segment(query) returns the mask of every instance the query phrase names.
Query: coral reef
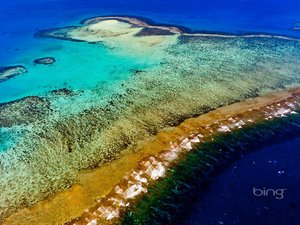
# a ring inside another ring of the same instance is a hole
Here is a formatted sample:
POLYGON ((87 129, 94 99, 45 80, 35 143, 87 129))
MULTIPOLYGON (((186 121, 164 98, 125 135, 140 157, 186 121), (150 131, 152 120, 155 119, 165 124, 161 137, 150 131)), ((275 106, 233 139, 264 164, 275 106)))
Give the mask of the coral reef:
POLYGON ((39 120, 48 114, 50 110, 50 103, 46 100, 42 98, 35 96, 31 96, 22 99, 7 103, 1 104, 0 105, 0 127, 10 127, 14 125, 26 124, 34 122, 39 120))
MULTIPOLYGON (((111 54, 119 54, 134 60, 142 56, 148 61, 155 59, 155 65, 149 68, 132 68, 132 76, 117 82, 100 84, 81 95, 72 95, 67 89, 57 90, 43 98, 33 99, 31 97, 26 100, 29 104, 18 102, 11 105, 3 105, 0 116, 2 123, 6 126, 31 122, 30 128, 16 145, 0 157, 0 188, 2 192, 0 199, 1 210, 0 217, 4 218, 21 207, 31 206, 43 199, 67 188, 76 183, 83 170, 107 165, 131 153, 139 152, 144 143, 154 138, 161 130, 179 125, 184 120, 198 116, 216 108, 227 105, 270 92, 298 85, 300 81, 300 42, 291 38, 262 35, 235 36, 200 34, 189 34, 176 27, 154 26, 138 19, 123 17, 100 17, 84 21, 82 26, 57 29, 39 32, 40 36, 79 41, 101 43, 109 47, 111 54), (157 35, 135 36, 145 28, 163 30, 174 35, 157 35), (76 108, 76 114, 68 108, 76 108), (24 115, 28 119, 20 121, 24 115), (89 106, 87 102, 94 103, 89 106), (65 96, 59 99, 59 95, 65 96)), ((108 180, 117 178, 110 174, 108 180)), ((51 213, 52 218, 61 214, 51 213)), ((77 213, 83 208, 78 206, 77 213)), ((226 126, 218 129, 227 130, 226 126)))
POLYGON ((120 224, 127 225, 176 224, 184 224, 184 216, 189 213, 191 203, 195 197, 204 192, 213 176, 224 170, 227 166, 240 159, 241 155, 245 155, 248 152, 253 151, 253 144, 256 149, 273 143, 291 139, 299 134, 299 114, 291 114, 286 117, 281 117, 277 118, 272 121, 262 121, 258 123, 230 133, 224 133, 217 136, 211 141, 197 146, 193 151, 188 154, 171 170, 166 175, 158 184, 148 189, 148 191, 138 202, 133 208, 126 213, 125 218, 120 224))
MULTIPOLYGON (((257 122, 273 120, 275 118, 283 118, 290 115, 297 115, 294 110, 299 109, 299 88, 288 92, 281 92, 266 96, 248 100, 220 108, 198 117, 186 120, 179 126, 171 129, 160 131, 156 138, 147 141, 139 151, 131 154, 127 154, 120 158, 104 166, 80 175, 78 183, 74 185, 69 189, 43 201, 28 209, 21 210, 16 214, 5 220, 5 224, 14 224, 18 221, 30 221, 29 224, 62 224, 80 215, 84 209, 91 208, 86 211, 81 219, 100 220, 102 224, 110 223, 115 221, 116 217, 112 216, 112 220, 107 220, 106 216, 110 215, 123 215, 123 209, 124 205, 112 204, 118 199, 128 195, 123 193, 138 193, 133 198, 123 199, 131 206, 141 195, 151 184, 165 175, 169 167, 177 163, 179 159, 187 153, 191 153, 191 148, 195 148, 200 143, 205 143, 220 134, 230 134, 257 122), (131 187, 136 182, 141 182, 143 186, 137 186, 131 187), (107 196, 102 198, 96 204, 95 200, 100 196, 107 196), (135 192, 135 187, 141 187, 136 190, 143 190, 141 193, 135 192), (100 206, 101 211, 93 213, 93 210, 97 210, 100 206), (114 185, 119 187, 113 190, 114 185), (110 214, 110 210, 113 210, 113 214, 110 214), (63 204, 65 207, 58 207, 63 204), (119 194, 120 188, 123 189, 119 194), (92 208, 97 204, 98 207, 92 208), (146 172, 137 172, 141 170, 146 172), (118 193, 114 192, 119 189, 118 193)), ((59 162, 64 156, 64 169, 59 171, 66 174, 60 174, 60 178, 69 179, 74 179, 74 174, 69 166, 72 161, 77 159, 72 157, 73 152, 69 153, 67 150, 61 149, 52 154, 42 148, 42 152, 38 152, 38 155, 44 154, 48 161, 55 162, 55 166, 59 166, 59 162), (65 157, 70 157, 68 162, 65 157), (56 163, 53 159, 57 159, 56 163)), ((49 172, 55 172, 62 167, 53 168, 51 164, 38 160, 44 165, 38 165, 39 170, 45 166, 49 172)), ((60 143, 54 143, 62 137, 52 137, 54 146, 63 145, 60 143)), ((74 131, 72 127, 67 135, 74 131)), ((39 176, 36 172, 35 179, 39 176)), ((54 177, 48 178, 54 181, 54 177)), ((46 141, 45 144, 50 145, 46 141)))
MULTIPOLYGON (((90 209, 85 210, 82 217, 69 223, 75 225, 80 225, 88 223, 101 224, 112 224, 121 217, 122 213, 128 208, 134 204, 135 200, 148 191, 155 181, 165 177, 167 172, 175 165, 181 157, 188 155, 188 159, 192 149, 198 148, 200 153, 200 158, 198 162, 202 162, 197 169, 198 173, 208 179, 215 169, 214 165, 204 169, 202 164, 206 165, 215 163, 217 165, 221 164, 220 160, 226 159, 230 162, 230 155, 238 153, 240 147, 244 153, 245 148, 241 146, 239 141, 232 141, 228 144, 232 147, 220 152, 221 147, 218 148, 213 147, 202 151, 201 145, 205 146, 212 141, 217 139, 216 143, 222 147, 222 142, 217 138, 223 134, 232 134, 234 138, 239 128, 246 139, 250 148, 252 141, 256 142, 257 131, 259 132, 258 139, 261 143, 265 143, 264 139, 271 138, 273 134, 260 128, 252 134, 247 132, 248 127, 258 126, 255 124, 265 123, 265 121, 272 121, 271 126, 274 122, 274 118, 282 118, 288 116, 293 119, 289 123, 289 127, 279 129, 280 125, 276 125, 274 132, 278 132, 286 130, 288 136, 290 135, 291 127, 300 131, 298 124, 295 124, 299 117, 298 113, 294 110, 300 110, 300 97, 299 92, 284 100, 261 107, 250 108, 245 112, 228 116, 222 120, 216 120, 212 123, 201 124, 196 118, 192 121, 187 121, 178 127, 178 131, 171 136, 169 133, 169 139, 164 140, 170 144, 162 148, 158 154, 149 156, 144 158, 140 161, 138 166, 122 179, 106 197, 98 199, 96 205, 90 209), (238 143, 236 147, 233 147, 235 143, 238 143), (177 133, 177 140, 174 140, 177 133)), ((159 219, 163 221, 162 224, 169 223, 174 212, 171 211, 169 216, 165 217, 164 216, 158 217, 156 210, 151 210, 155 207, 160 209, 159 198, 154 206, 152 200, 149 200, 151 204, 146 205, 148 212, 143 214, 144 218, 139 220, 135 218, 132 219, 133 224, 152 224, 159 219)), ((169 193, 174 193, 172 188, 176 189, 176 193, 184 198, 185 193, 182 193, 175 183, 176 179, 166 179, 172 187, 168 187, 169 193)), ((156 191, 162 199, 166 191, 161 189, 160 184, 156 191)), ((182 187, 190 187, 184 179, 182 187)), ((187 163, 197 163, 193 160, 187 160, 187 163)), ((174 203, 167 201, 171 204, 181 204, 180 199, 179 202, 174 203)), ((196 171, 190 173, 187 170, 187 174, 194 174, 196 171)), ((182 174, 180 178, 187 177, 182 174)), ((158 211, 163 211, 164 206, 158 211)), ((192 164, 191 169, 195 168, 192 164)), ((159 197, 154 196, 155 199, 159 197)))
POLYGON ((42 57, 44 58, 39 58, 34 60, 33 62, 36 64, 51 65, 55 63, 56 61, 56 59, 52 57, 42 57))
POLYGON ((51 94, 57 96, 70 96, 74 95, 74 92, 71 90, 66 88, 63 88, 59 89, 51 91, 51 94))
POLYGON ((12 78, 19 75, 23 74, 27 72, 27 70, 24 66, 16 65, 17 66, 12 66, 0 67, 0 82, 2 82, 12 78))

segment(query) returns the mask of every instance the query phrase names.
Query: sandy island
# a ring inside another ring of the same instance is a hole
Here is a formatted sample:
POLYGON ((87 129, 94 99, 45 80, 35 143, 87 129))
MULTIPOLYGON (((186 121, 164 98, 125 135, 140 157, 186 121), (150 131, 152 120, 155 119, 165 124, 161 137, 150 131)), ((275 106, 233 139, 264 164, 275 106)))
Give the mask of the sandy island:
MULTIPOLYGON (((81 22, 83 26, 77 26, 62 28, 46 30, 38 32, 35 36, 42 37, 58 38, 75 41, 97 42, 106 41, 105 38, 112 38, 130 36, 131 38, 135 37, 139 37, 139 33, 143 31, 143 29, 149 29, 149 31, 145 37, 147 37, 146 42, 152 42, 154 41, 160 43, 164 41, 157 41, 157 36, 166 36, 183 35, 201 37, 210 37, 233 38, 239 37, 246 38, 253 38, 257 37, 262 38, 275 38, 294 41, 299 41, 299 39, 287 36, 260 33, 238 34, 229 34, 202 32, 193 32, 187 28, 175 26, 152 24, 152 22, 148 20, 143 20, 135 17, 117 16, 102 16, 84 20, 81 22), (161 34, 157 31, 169 31, 168 35, 163 32, 161 34), (150 32, 152 28, 153 33, 150 32)), ((140 40, 135 38, 135 42, 140 40)))

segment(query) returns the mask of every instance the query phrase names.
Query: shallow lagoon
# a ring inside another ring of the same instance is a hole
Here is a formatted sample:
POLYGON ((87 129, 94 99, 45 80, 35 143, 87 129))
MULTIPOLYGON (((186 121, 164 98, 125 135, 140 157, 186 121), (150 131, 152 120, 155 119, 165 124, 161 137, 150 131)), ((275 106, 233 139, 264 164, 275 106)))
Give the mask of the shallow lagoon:
POLYGON ((7 102, 28 96, 37 95, 44 96, 57 89, 64 88, 68 88, 78 90, 88 90, 100 84, 107 83, 112 83, 124 80, 129 76, 133 69, 138 68, 142 69, 146 66, 152 63, 140 58, 133 58, 116 55, 100 44, 77 43, 55 40, 51 40, 45 40, 41 48, 35 49, 24 55, 19 55, 20 60, 29 72, 28 73, 0 84, 1 93, 0 102, 7 102), (55 58, 58 61, 52 65, 37 65, 32 62, 35 58, 50 56, 55 58))

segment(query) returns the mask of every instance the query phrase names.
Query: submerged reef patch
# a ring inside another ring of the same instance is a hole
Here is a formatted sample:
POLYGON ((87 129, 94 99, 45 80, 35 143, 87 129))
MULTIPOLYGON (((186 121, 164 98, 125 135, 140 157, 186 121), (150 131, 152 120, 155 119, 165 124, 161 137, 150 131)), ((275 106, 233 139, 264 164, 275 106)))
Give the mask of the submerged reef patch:
POLYGON ((5 81, 14 77, 22 74, 27 73, 27 69, 23 66, 18 65, 16 66, 12 66, 0 67, 0 82, 1 82, 5 81))
POLYGON ((39 58, 34 60, 33 62, 36 64, 51 65, 55 63, 56 62, 55 58, 51 57, 42 57, 44 58, 39 58))
MULTIPOLYGON (((81 180, 71 188, 52 198, 40 202, 29 211, 25 209, 10 217, 6 220, 5 224, 13 224, 17 221, 31 221, 31 224, 44 224, 63 223, 80 215, 82 211, 97 204, 96 208, 90 209, 80 218, 84 221, 100 220, 102 224, 110 224, 122 215, 128 202, 130 207, 147 188, 151 184, 165 175, 169 167, 178 161, 179 157, 189 152, 197 143, 209 141, 217 134, 230 131, 236 129, 240 129, 259 120, 270 120, 274 118, 295 114, 295 110, 299 107, 299 88, 288 92, 283 92, 238 103, 218 109, 193 119, 189 119, 179 126, 165 131, 161 131, 153 141, 148 140, 138 152, 125 155, 120 158, 90 172, 79 176, 81 180), (126 204, 115 204, 120 196, 116 198, 116 194, 125 197, 126 204), (99 196, 107 196, 99 200, 99 196), (101 210, 94 213, 100 206, 101 210), (140 186, 135 182, 142 182, 140 186), (64 205, 63 209, 57 205, 64 205), (120 188, 114 189, 115 185, 120 188), (107 221, 108 215, 111 219, 107 221), (138 171, 142 169, 142 174, 138 171), (98 203, 94 201, 98 199, 98 203)), ((74 182, 76 174, 71 163, 77 162, 78 151, 88 149, 83 145, 78 149, 77 144, 83 144, 90 139, 80 139, 73 143, 69 138, 78 131, 77 126, 70 124, 66 126, 68 130, 61 126, 61 133, 56 132, 54 137, 53 128, 42 134, 45 139, 43 148, 36 149, 35 157, 41 157, 46 161, 24 157, 25 161, 19 161, 18 167, 22 166, 23 170, 27 170, 29 161, 33 169, 37 168, 43 172, 35 171, 35 177, 26 177, 27 182, 40 182, 36 184, 42 186, 45 172, 55 174, 59 171, 59 177, 50 176, 45 182, 49 179, 56 184, 68 184, 67 181, 74 182), (54 152, 50 151, 52 146, 62 146, 54 152), (55 179, 60 179, 60 183, 55 179)), ((82 134, 93 132, 93 123, 82 131, 82 134)), ((4 181, 10 176, 10 170, 1 177, 4 181)), ((83 157, 81 163, 94 158, 83 157)), ((108 134, 112 137, 114 133, 110 130, 108 134)), ((88 117, 82 117, 81 122, 85 121, 88 117)), ((100 117, 95 117, 95 121, 99 121, 100 117)), ((23 191, 22 186, 18 191, 23 191)), ((98 114, 92 114, 90 118, 98 114)), ((77 137, 81 137, 80 132, 77 137)), ((42 144, 37 142, 38 146, 42 144)), ((23 193, 27 192, 26 188, 23 193)))
MULTIPOLYGON (((152 66, 132 68, 132 75, 114 83, 95 84, 95 86, 81 95, 64 95, 70 93, 66 89, 53 93, 37 101, 37 109, 30 110, 27 106, 13 107, 14 112, 4 110, 0 118, 10 118, 8 125, 14 125, 13 118, 8 115, 22 115, 22 109, 27 113, 27 121, 36 121, 40 115, 48 115, 42 123, 32 123, 31 128, 17 144, 1 155, 0 162, 0 187, 1 191, 0 204, 3 208, 0 213, 2 219, 21 207, 31 206, 43 199, 67 188, 76 183, 84 170, 102 166, 108 166, 130 154, 140 153, 144 143, 156 138, 156 135, 166 128, 172 129, 186 119, 198 116, 211 110, 270 92, 298 85, 300 81, 300 42, 289 38, 265 36, 239 36, 187 34, 175 27, 154 26, 134 18, 122 17, 100 17, 84 21, 82 26, 49 30, 38 33, 44 37, 59 38, 77 41, 101 43, 108 47, 110 54, 116 54, 134 61, 143 57, 146 65, 150 61, 152 66), (138 37, 136 36, 143 28, 158 29, 173 33, 173 35, 154 35, 138 37), (48 116, 49 105, 52 110, 48 116), (60 93, 65 97, 59 98, 60 93)), ((87 206, 77 202, 73 213, 68 214, 68 219, 77 217, 87 206)), ((108 190, 103 187, 93 189, 95 194, 88 194, 88 202, 98 199, 100 190, 107 194, 108 190)), ((152 170, 154 179, 164 172, 158 162, 153 160, 152 170)), ((125 170, 106 177, 110 181, 122 177, 125 170)), ((291 95, 286 93, 278 95, 272 102, 291 95)), ((188 149, 191 144, 189 139, 183 144, 188 149)), ((228 131, 229 127, 216 127, 222 131, 228 131)), ((62 216, 58 213, 50 213, 49 217, 62 216)), ((94 186, 98 187, 102 181, 95 181, 94 186)), ((135 186, 136 190, 143 192, 141 186, 135 186)), ((132 165, 131 162, 125 162, 121 165, 132 165)), ((226 112, 225 117, 232 112, 226 112)), ((116 73, 123 72, 116 69, 116 73)), ((49 224, 53 221, 48 218, 49 224)), ((151 155, 145 153, 144 157, 151 155)), ((152 149, 147 152, 153 153, 152 149)))
POLYGON ((57 96, 71 96, 75 94, 74 91, 67 88, 62 88, 60 89, 59 89, 51 91, 51 94, 57 96))
POLYGON ((144 36, 159 35, 171 35, 175 34, 168 30, 165 30, 157 28, 151 28, 145 27, 147 28, 144 28, 139 32, 135 35, 137 36, 141 36, 140 37, 144 36))
POLYGON ((50 110, 50 102, 42 98, 35 96, 29 96, 31 97, 22 98, 22 99, 7 103, 4 103, 0 104, 0 127, 10 127, 16 125, 26 124, 31 123, 38 120, 42 118, 48 114, 50 110))

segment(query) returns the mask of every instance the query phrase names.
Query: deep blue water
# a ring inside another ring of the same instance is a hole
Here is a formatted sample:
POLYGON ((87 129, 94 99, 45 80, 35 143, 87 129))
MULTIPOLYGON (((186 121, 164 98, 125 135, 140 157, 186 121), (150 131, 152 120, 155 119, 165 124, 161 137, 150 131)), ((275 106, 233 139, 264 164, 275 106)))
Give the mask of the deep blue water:
POLYGON ((69 25, 76 25, 80 19, 91 16, 113 14, 126 14, 148 17, 162 23, 170 23, 184 25, 196 30, 231 32, 237 33, 242 32, 263 32, 281 34, 300 37, 300 31, 296 31, 292 29, 296 23, 300 23, 300 2, 297 0, 247 0, 201 0, 197 1, 193 0, 167 0, 163 1, 157 0, 148 1, 138 0, 76 0, 13 0, 9 1, 1 1, 0 8, 0 19, 1 23, 0 40, 0 66, 12 63, 19 63, 17 55, 26 54, 26 51, 43 43, 33 37, 34 33, 40 29, 50 28, 69 25))
POLYGON ((197 202, 192 206, 192 210, 187 218, 185 225, 285 225, 299 225, 300 217, 300 197, 299 193, 300 187, 300 137, 278 144, 269 146, 247 155, 214 179, 207 190, 197 202), (272 189, 264 193, 257 189, 265 190, 272 189), (255 187, 255 192, 252 191, 255 187))

